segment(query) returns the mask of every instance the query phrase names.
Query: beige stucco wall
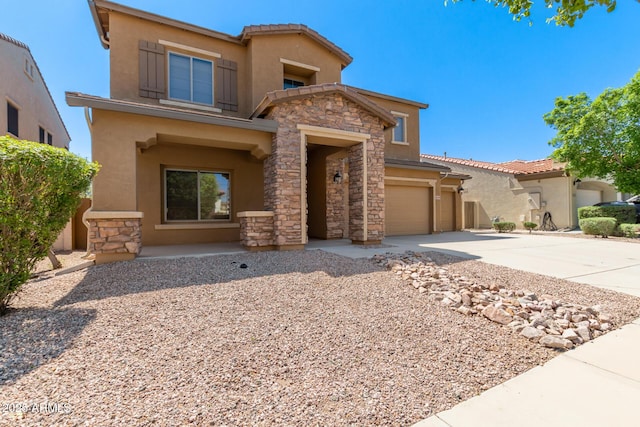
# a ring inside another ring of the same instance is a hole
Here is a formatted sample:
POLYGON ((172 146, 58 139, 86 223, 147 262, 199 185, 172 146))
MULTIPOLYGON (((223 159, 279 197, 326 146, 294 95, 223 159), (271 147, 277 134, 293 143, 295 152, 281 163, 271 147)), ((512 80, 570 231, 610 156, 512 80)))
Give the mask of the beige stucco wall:
POLYGON ((541 225, 545 212, 550 212, 553 220, 558 228, 572 227, 576 225, 573 218, 575 191, 573 187, 573 177, 560 177, 526 180, 518 180, 512 174, 465 166, 451 163, 429 160, 429 162, 448 166, 456 173, 471 175, 472 179, 465 181, 463 185, 465 190, 462 196, 462 202, 475 202, 475 211, 474 226, 480 228, 490 228, 494 217, 499 217, 501 221, 514 222, 518 228, 523 228, 522 221, 531 221, 541 225), (529 198, 536 199, 535 193, 540 193, 540 204, 537 210, 529 198))
POLYGON ((111 211, 116 210, 133 211, 137 210, 136 163, 137 143, 150 141, 150 145, 158 140, 169 142, 224 148, 233 148, 249 151, 256 146, 271 147, 271 134, 266 132, 251 131, 221 126, 167 119, 93 109, 92 120, 92 157, 103 166, 93 181, 94 192, 93 209, 99 211, 111 211))
POLYGON ((54 146, 68 148, 70 140, 65 128, 36 65, 33 57, 27 49, 0 38, 0 134, 5 135, 7 131, 7 102, 11 102, 18 110, 18 138, 39 142, 39 127, 52 134, 54 146), (25 72, 25 64, 27 60, 33 68, 33 77, 25 72))
POLYGON ((263 196, 263 171, 262 162, 252 158, 248 152, 244 151, 173 144, 159 144, 149 148, 137 156, 137 186, 140 190, 138 196, 138 210, 145 214, 142 228, 143 245, 157 245, 233 241, 240 240, 239 227, 231 228, 163 229, 157 226, 163 224, 164 197, 163 180, 164 168, 205 170, 230 173, 230 187, 231 220, 205 224, 213 227, 226 227, 232 224, 238 224, 237 213, 244 211, 255 211, 264 209, 263 196))
POLYGON ((248 57, 251 64, 250 86, 252 90, 252 105, 256 106, 263 98, 266 92, 283 89, 284 67, 280 58, 319 68, 313 77, 305 83, 310 84, 333 83, 341 83, 341 61, 327 49, 303 35, 289 34, 291 35, 265 35, 252 37, 248 44, 248 57))
MULTIPOLYGON (((153 104, 157 104, 158 100, 139 97, 139 40, 155 42, 162 40, 220 54, 222 58, 238 63, 238 88, 239 110, 238 115, 247 116, 252 109, 248 102, 246 64, 247 56, 245 47, 241 45, 149 21, 133 17, 113 11, 110 16, 110 67, 111 97, 153 104)), ((216 58, 202 53, 195 53, 172 47, 166 47, 165 53, 174 52, 211 60, 215 63, 216 58)))
POLYGON ((407 114, 406 121, 407 144, 392 143, 393 128, 386 129, 384 133, 385 137, 385 158, 393 159, 419 161, 420 159, 420 145, 419 108, 413 105, 399 102, 375 96, 368 93, 365 96, 382 107, 390 111, 407 114))
MULTIPOLYGON (((284 67, 281 58, 319 68, 308 84, 341 82, 341 61, 327 49, 305 36, 296 34, 284 35, 263 35, 253 36, 246 45, 206 36, 133 17, 113 11, 110 16, 110 33, 111 97, 153 104, 158 104, 157 100, 139 97, 139 64, 138 47, 139 39, 156 43, 162 40, 220 54, 223 59, 234 61, 238 64, 238 89, 239 111, 236 113, 224 112, 245 117, 250 114, 268 91, 283 89, 284 67)), ((202 53, 196 53, 174 47, 166 47, 166 52, 175 52, 211 60, 215 63, 216 58, 202 53)))
MULTIPOLYGON (((531 210, 527 219, 540 225, 542 224, 543 216, 545 212, 549 212, 552 216, 552 220, 558 228, 570 228, 576 225, 573 221, 573 177, 556 177, 554 178, 547 178, 538 180, 520 181, 521 184, 527 192, 527 194, 539 192, 541 196, 541 205, 539 210, 531 210)), ((521 223, 516 222, 519 227, 521 223)))

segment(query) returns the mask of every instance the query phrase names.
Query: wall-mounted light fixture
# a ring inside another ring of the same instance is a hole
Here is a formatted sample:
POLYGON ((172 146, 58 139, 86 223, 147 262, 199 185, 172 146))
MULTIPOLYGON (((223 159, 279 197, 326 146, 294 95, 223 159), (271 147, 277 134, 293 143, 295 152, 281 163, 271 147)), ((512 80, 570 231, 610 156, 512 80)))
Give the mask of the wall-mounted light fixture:
POLYGON ((341 173, 339 172, 341 171, 337 171, 333 177, 333 179, 334 183, 339 184, 341 184, 343 178, 341 173))
POLYGON ((573 183, 574 186, 582 182, 581 179, 578 178, 574 180, 573 183))
POLYGON ((461 184, 457 189, 457 191, 460 195, 461 194, 465 191, 463 187, 462 186, 461 184))

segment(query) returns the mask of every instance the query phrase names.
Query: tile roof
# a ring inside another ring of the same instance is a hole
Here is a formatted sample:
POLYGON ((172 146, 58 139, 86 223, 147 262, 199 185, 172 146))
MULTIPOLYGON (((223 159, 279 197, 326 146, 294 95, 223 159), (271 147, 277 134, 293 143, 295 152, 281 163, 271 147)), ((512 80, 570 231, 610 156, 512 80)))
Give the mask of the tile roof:
POLYGON ((528 175, 537 173, 563 171, 565 164, 556 162, 552 159, 544 159, 529 161, 516 160, 508 162, 498 163, 484 162, 471 159, 466 159, 438 156, 425 154, 421 154, 421 159, 444 162, 448 163, 477 168, 518 175, 528 175))
POLYGON ((29 47, 24 43, 17 40, 5 34, 0 32, 0 39, 8 42, 25 49, 28 51, 30 51, 29 47))
POLYGON ((258 117, 264 113, 267 108, 273 105, 296 99, 305 98, 315 95, 338 93, 351 100, 381 119, 388 128, 396 125, 395 119, 391 113, 350 87, 346 85, 335 83, 325 83, 316 85, 304 86, 293 88, 268 92, 250 117, 258 117))

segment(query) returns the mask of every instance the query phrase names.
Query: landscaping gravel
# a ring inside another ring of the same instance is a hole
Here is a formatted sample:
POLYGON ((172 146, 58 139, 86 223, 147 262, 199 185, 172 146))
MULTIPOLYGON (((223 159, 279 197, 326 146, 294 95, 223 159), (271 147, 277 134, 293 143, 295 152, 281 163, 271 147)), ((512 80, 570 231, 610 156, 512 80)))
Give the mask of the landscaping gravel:
MULTIPOLYGON (((87 270, 27 283, 14 303, 14 309, 0 319, 0 425, 409 425, 452 406, 556 356, 558 351, 541 346, 482 316, 464 316, 431 300, 370 260, 354 260, 320 251, 251 253, 167 260, 141 260, 92 267, 87 270)), ((480 280, 494 281, 587 305, 599 304, 620 326, 640 316, 640 299, 583 285, 430 252, 429 256, 452 271, 480 280)))

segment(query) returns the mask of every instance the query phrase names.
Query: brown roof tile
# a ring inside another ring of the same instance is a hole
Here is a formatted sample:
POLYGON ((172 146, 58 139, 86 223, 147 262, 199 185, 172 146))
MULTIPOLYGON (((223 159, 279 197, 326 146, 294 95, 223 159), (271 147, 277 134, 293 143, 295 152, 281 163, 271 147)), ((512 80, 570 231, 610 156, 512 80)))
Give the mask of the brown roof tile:
POLYGON ((564 163, 557 163, 550 159, 545 159, 529 161, 516 160, 510 162, 496 163, 486 162, 469 159, 464 159, 431 155, 426 154, 422 154, 420 158, 428 160, 433 160, 472 167, 517 175, 525 175, 537 173, 560 171, 564 170, 564 163))

